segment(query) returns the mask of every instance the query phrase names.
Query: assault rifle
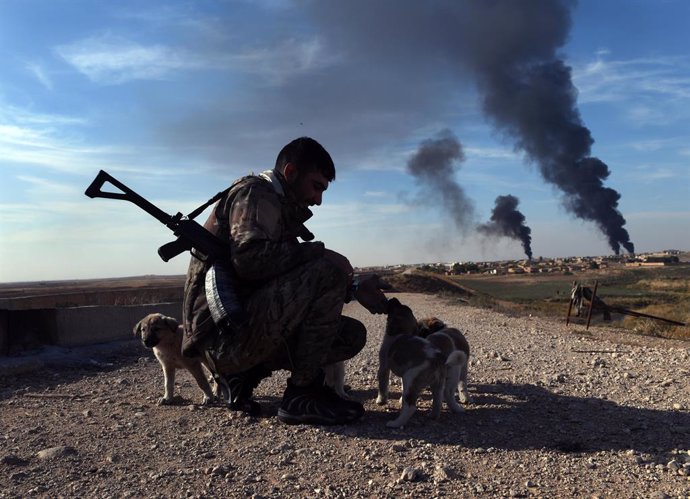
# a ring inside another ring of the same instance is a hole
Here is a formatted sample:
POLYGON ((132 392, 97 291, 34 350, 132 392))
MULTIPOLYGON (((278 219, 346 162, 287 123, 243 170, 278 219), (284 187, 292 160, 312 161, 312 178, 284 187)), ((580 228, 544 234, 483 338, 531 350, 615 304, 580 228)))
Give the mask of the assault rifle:
POLYGON ((179 212, 173 216, 166 213, 113 177, 102 169, 84 193, 91 198, 109 198, 130 201, 151 215, 172 230, 177 239, 159 247, 158 253, 162 260, 166 262, 183 252, 188 251, 197 258, 203 261, 214 261, 228 257, 230 253, 230 244, 217 237, 193 219, 210 205, 218 200, 227 193, 229 189, 220 192, 204 204, 185 216, 179 212), (112 192, 100 190, 107 181, 122 192, 112 192))

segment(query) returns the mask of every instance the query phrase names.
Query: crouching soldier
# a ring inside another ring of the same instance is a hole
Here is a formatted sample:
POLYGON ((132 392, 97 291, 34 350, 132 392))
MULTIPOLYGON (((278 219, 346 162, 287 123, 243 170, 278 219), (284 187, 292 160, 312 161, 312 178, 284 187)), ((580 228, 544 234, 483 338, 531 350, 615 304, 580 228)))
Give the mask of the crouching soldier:
POLYGON ((324 383, 324 366, 354 357, 366 343, 366 329, 362 323, 342 314, 343 305, 353 297, 372 313, 385 313, 386 298, 381 289, 385 284, 373 275, 354 286, 352 268, 347 258, 327 248, 306 229, 304 222, 312 216, 309 206, 320 205, 329 183, 335 179, 335 168, 329 153, 314 139, 303 137, 290 142, 279 152, 274 169, 239 179, 216 205, 205 224, 207 229, 232 243, 228 261, 211 264, 192 257, 185 282, 183 313, 185 339, 183 350, 186 354, 205 353, 227 395, 231 408, 257 414, 261 408, 252 398, 254 388, 274 370, 285 369, 291 372, 277 416, 286 424, 346 424, 358 420, 365 412, 361 403, 341 398, 324 383), (235 298, 240 319, 224 320, 233 315, 218 299, 224 293, 235 298))

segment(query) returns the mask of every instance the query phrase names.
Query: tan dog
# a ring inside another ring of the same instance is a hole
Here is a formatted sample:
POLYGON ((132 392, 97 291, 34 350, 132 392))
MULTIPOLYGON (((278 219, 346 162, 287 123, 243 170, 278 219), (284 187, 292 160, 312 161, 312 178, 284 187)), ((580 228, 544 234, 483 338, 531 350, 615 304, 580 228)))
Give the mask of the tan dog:
POLYGON ((439 348, 449 353, 450 348, 463 351, 467 355, 468 361, 456 372, 450 373, 449 377, 454 379, 457 386, 460 402, 464 404, 468 404, 472 402, 467 387, 467 381, 470 352, 470 347, 468 342, 460 330, 448 326, 442 321, 435 317, 429 317, 418 320, 418 335, 428 339, 439 348), (450 340, 452 347, 446 343, 450 340))
POLYGON ((179 324, 177 320, 159 313, 154 313, 148 315, 138 322, 134 328, 134 335, 140 337, 144 346, 152 349, 163 370, 165 387, 163 396, 159 401, 160 405, 171 404, 173 400, 175 373, 177 369, 186 369, 191 373, 200 388, 204 393, 203 404, 211 404, 214 400, 214 395, 207 379, 205 360, 200 357, 186 357, 182 355, 183 328, 179 324))
POLYGON ((455 349, 452 341, 445 338, 434 338, 434 341, 418 336, 419 327, 411 309, 398 301, 395 297, 388 301, 388 315, 385 335, 379 353, 378 388, 377 404, 382 405, 387 402, 390 371, 401 377, 403 389, 400 414, 396 419, 387 423, 388 427, 397 428, 405 425, 416 410, 416 402, 423 389, 430 386, 433 398, 431 416, 437 418, 440 414, 442 402, 444 399, 450 410, 457 413, 464 411, 455 399, 454 393, 457 382, 454 377, 467 365, 467 355, 461 350, 455 349))

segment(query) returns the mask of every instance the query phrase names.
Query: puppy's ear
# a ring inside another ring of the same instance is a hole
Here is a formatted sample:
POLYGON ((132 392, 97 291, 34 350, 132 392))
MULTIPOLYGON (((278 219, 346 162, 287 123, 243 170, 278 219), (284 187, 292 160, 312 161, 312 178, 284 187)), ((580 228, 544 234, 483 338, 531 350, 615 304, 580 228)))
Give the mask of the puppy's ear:
POLYGON ((430 333, 432 333, 440 330, 445 328, 446 324, 442 321, 436 317, 432 317, 428 319, 428 323, 427 327, 429 328, 430 333))
POLYGON ((141 320, 134 326, 133 331, 134 336, 140 336, 142 327, 145 320, 145 318, 141 320))
POLYGON ((178 325, 179 327, 179 322, 174 318, 166 316, 163 316, 162 319, 166 326, 173 331, 177 331, 178 325))

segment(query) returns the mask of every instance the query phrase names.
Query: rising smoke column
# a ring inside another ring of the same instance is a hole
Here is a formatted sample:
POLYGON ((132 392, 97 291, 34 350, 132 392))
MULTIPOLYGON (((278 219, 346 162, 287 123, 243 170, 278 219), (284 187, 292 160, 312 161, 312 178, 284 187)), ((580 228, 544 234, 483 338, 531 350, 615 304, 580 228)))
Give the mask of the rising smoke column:
POLYGON ((417 179, 420 184, 427 192, 425 198, 434 203, 440 201, 444 209, 453 220, 456 226, 461 232, 465 232, 470 225, 474 215, 474 204, 466 195, 463 188, 456 181, 454 164, 465 160, 461 144, 455 135, 449 130, 443 130, 434 137, 423 141, 416 152, 409 159, 407 165, 407 171, 417 179))
POLYGON ((483 110, 499 131, 515 140, 516 149, 524 151, 529 159, 535 163, 544 179, 562 191, 564 207, 579 218, 594 222, 605 235, 612 250, 618 255, 621 245, 630 253, 634 252, 634 247, 624 226, 626 222, 617 208, 621 194, 603 184, 611 172, 601 159, 590 156, 593 139, 590 132, 583 124, 576 105, 577 91, 572 82, 571 69, 556 55, 556 50, 565 40, 570 28, 570 7, 572 2, 552 0, 548 1, 514 2, 507 0, 494 2, 466 2, 477 26, 465 25, 471 64, 476 72, 480 90, 483 94, 483 110), (488 43, 483 29, 512 17, 516 29, 524 21, 524 29, 494 30, 488 43))
POLYGON ((524 216, 517 208, 519 201, 517 197, 510 195, 498 196, 495 201, 495 206, 492 212, 489 223, 478 226, 478 231, 489 236, 503 236, 512 238, 521 241, 525 253, 528 259, 532 260, 531 237, 531 229, 524 224, 525 220, 524 216))
MULTIPOLYGON (((571 11, 575 5, 575 0, 411 0, 349 0, 345 2, 309 2, 311 13, 320 26, 323 37, 334 46, 352 74, 362 67, 375 68, 374 76, 389 75, 395 82, 384 87, 385 94, 377 94, 378 102, 384 102, 415 87, 419 97, 395 102, 395 111, 405 110, 407 116, 417 118, 410 105, 425 106, 428 113, 442 114, 454 104, 452 89, 442 85, 450 75, 458 89, 467 81, 476 81, 484 112, 495 128, 536 166, 544 180, 560 190, 564 207, 575 216, 595 223, 606 237, 613 251, 619 254, 621 245, 629 252, 635 251, 618 206, 620 194, 604 184, 610 173, 607 164, 591 155, 592 135, 583 123, 576 105, 577 92, 572 82, 571 71, 558 52, 566 43, 571 27, 571 11)), ((349 75, 336 81, 353 82, 349 75)), ((368 88, 383 90, 372 82, 368 88)))

